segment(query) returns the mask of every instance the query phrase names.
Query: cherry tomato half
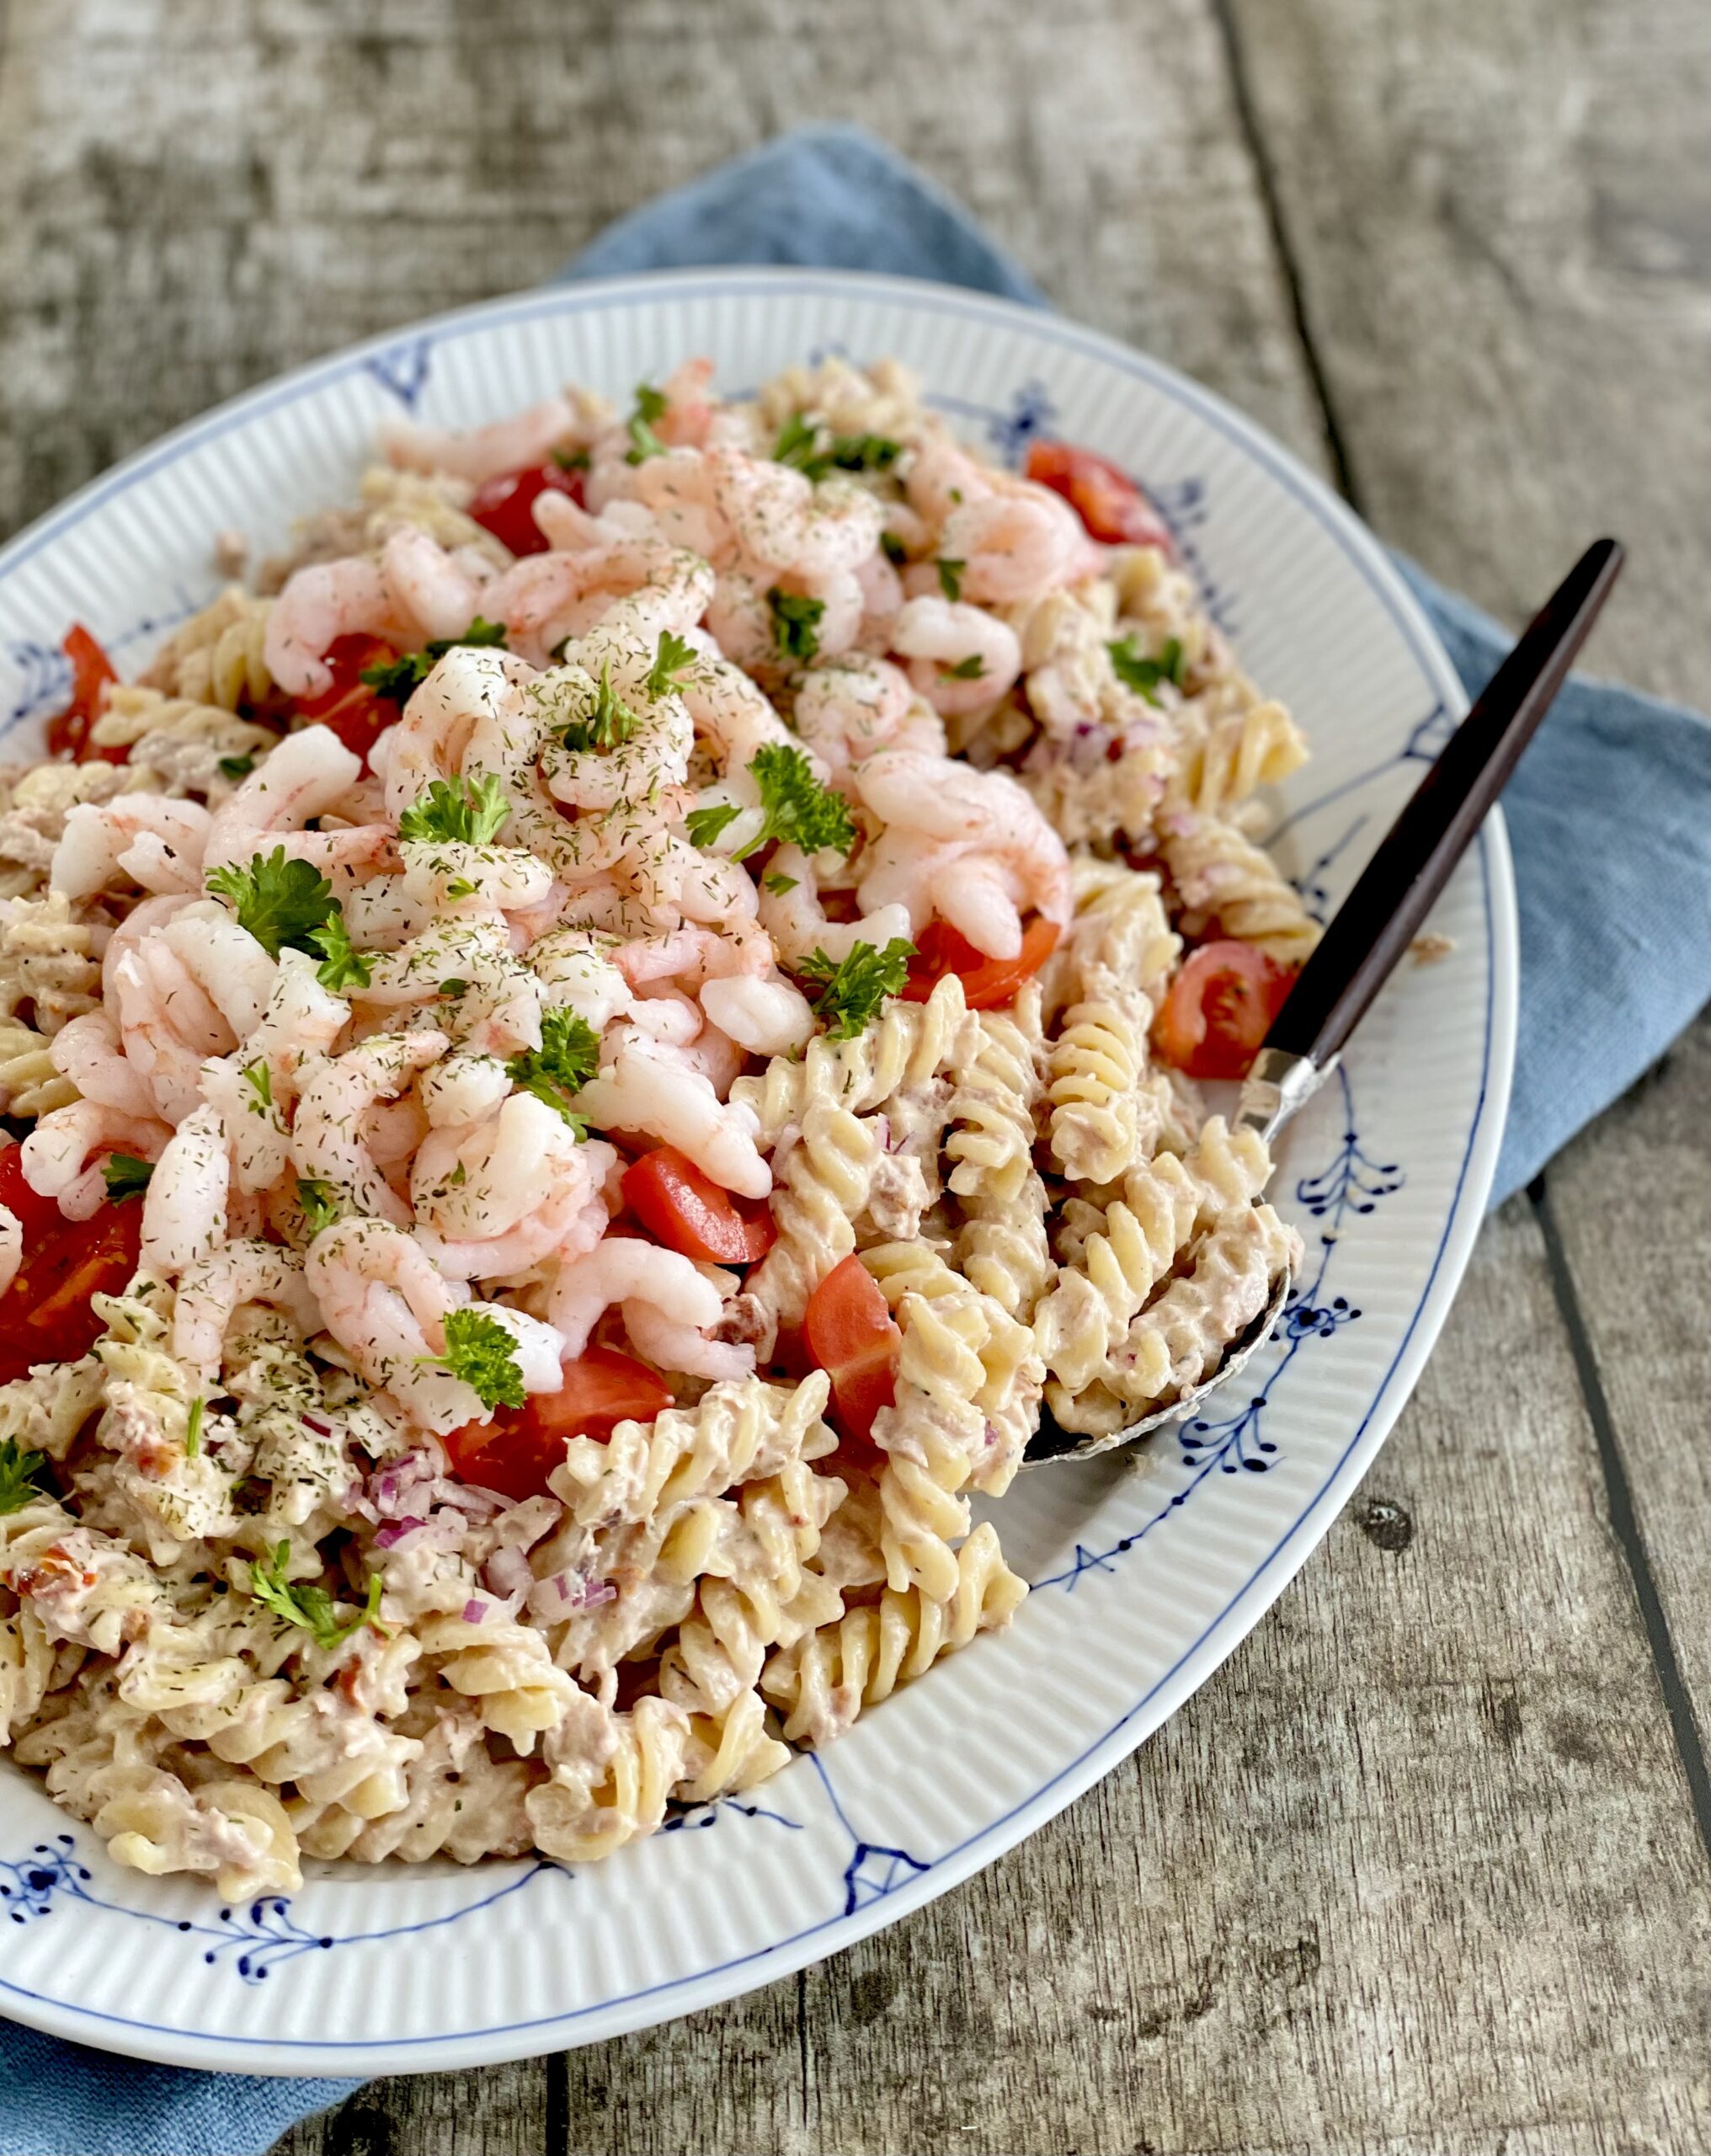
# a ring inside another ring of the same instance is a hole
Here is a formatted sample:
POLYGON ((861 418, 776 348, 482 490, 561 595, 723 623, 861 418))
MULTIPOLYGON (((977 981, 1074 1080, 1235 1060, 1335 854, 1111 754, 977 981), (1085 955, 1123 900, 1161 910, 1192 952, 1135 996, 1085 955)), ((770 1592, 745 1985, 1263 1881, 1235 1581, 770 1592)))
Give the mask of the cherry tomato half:
POLYGON ((1283 965, 1247 942, 1228 939, 1208 943, 1191 953, 1172 984, 1153 1027, 1153 1043, 1160 1059, 1197 1079, 1238 1079, 1245 1075, 1293 984, 1298 969, 1283 965))
POLYGON ((93 1294, 118 1292, 127 1284, 138 1263, 143 1209, 140 1203, 106 1203, 88 1220, 38 1228, 34 1245, 26 1223, 24 1261, 0 1302, 0 1383, 23 1377, 34 1364, 77 1358, 87 1352, 104 1329, 104 1322, 90 1306, 93 1294))
POLYGON ((74 624, 66 633, 61 647, 72 668, 72 698, 66 709, 48 723, 46 739, 50 754, 80 762, 96 760, 124 762, 129 750, 89 750, 88 733, 100 711, 106 687, 119 677, 101 645, 82 624, 74 624))
POLYGON ((518 556, 546 551, 549 542, 533 517, 533 504, 541 492, 552 491, 568 494, 580 506, 584 499, 583 472, 550 462, 499 475, 482 483, 470 500, 466 513, 518 556))
POLYGON ((294 709, 305 723, 326 725, 367 768, 367 754, 381 732, 397 721, 401 707, 396 702, 381 696, 360 678, 363 670, 391 662, 398 655, 390 644, 367 634, 354 633, 338 637, 322 656, 333 677, 329 688, 316 696, 296 698, 294 709))
POLYGON ((575 1435, 588 1435, 605 1443, 621 1421, 652 1422, 671 1401, 671 1392, 657 1374, 642 1364, 614 1350, 594 1347, 564 1366, 562 1387, 557 1393, 530 1395, 522 1409, 499 1409, 488 1422, 471 1422, 451 1433, 445 1441, 453 1470, 462 1480, 520 1500, 547 1492, 547 1476, 563 1461, 566 1442, 575 1435))
POLYGON ((627 1204, 658 1241, 691 1259, 724 1265, 752 1263, 765 1254, 776 1239, 776 1229, 765 1201, 740 1203, 705 1175, 679 1149, 665 1145, 646 1153, 624 1172, 623 1190, 627 1204))
POLYGON ((1037 440, 1030 445, 1026 467, 1027 478, 1063 495, 1074 508, 1092 538, 1104 542, 1154 546, 1171 556, 1175 547, 1169 531, 1139 487, 1117 465, 1090 451, 1061 441, 1037 440))
POLYGON ((950 971, 962 977, 967 1008, 978 1011, 1003 1007, 1013 1001, 1018 989, 1040 970, 1058 941, 1060 931, 1056 924, 1037 916, 1024 931, 1021 951, 1014 959, 989 958, 947 923, 935 920, 924 930, 903 995, 906 1001, 925 1002, 936 982, 950 971))
POLYGON ((902 1337, 876 1283, 854 1253, 835 1266, 815 1289, 808 1304, 803 1328, 808 1348, 815 1364, 830 1374, 837 1419, 845 1436, 861 1450, 872 1452, 872 1422, 880 1410, 894 1405, 896 1371, 902 1337))

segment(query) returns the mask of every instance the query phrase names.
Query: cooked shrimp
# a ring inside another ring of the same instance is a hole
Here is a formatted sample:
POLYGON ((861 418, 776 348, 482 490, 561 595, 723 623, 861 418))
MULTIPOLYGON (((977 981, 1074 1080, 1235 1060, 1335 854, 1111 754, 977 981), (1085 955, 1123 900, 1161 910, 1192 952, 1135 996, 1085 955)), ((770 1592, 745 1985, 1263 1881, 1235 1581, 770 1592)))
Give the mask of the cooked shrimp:
POLYGON ((303 859, 321 868, 369 869, 397 865, 395 834, 387 823, 313 833, 302 829, 306 822, 326 813, 360 775, 360 762, 328 727, 316 724, 286 736, 217 811, 209 830, 204 861, 207 869, 230 864, 246 865, 256 856, 282 847, 288 857, 303 859))
POLYGON ((632 1005, 629 985, 610 955, 611 938, 583 928, 568 927, 551 931, 530 944, 528 953, 528 966, 555 1005, 566 1005, 600 1033, 613 1017, 626 1015, 632 1005))
POLYGON ((773 579, 760 579, 745 570, 728 566, 721 570, 705 618, 705 627, 727 659, 740 669, 764 672, 776 666, 779 659, 775 616, 766 595, 773 579))
POLYGON ((269 675, 289 696, 318 696, 331 687, 333 677, 322 656, 340 636, 365 632, 404 643, 407 634, 379 564, 365 558, 350 558, 306 565, 293 573, 275 601, 267 621, 263 655, 269 675))
POLYGON ((511 1090, 511 1081, 503 1060, 483 1054, 455 1053, 423 1072, 418 1087, 429 1129, 438 1130, 472 1123, 497 1111, 511 1090))
POLYGON ((701 1006, 718 1031, 748 1053, 765 1056, 792 1054, 802 1048, 815 1030, 811 1006, 799 991, 786 981, 761 979, 752 975, 725 975, 708 979, 700 990, 701 1006))
POLYGON ((817 661, 802 677, 797 686, 793 715, 798 734, 834 775, 886 746, 909 718, 914 700, 910 682, 898 668, 882 659, 852 655, 817 661))
POLYGON ((108 1009, 115 1011, 127 1062, 149 1091, 157 1113, 174 1124, 200 1104, 200 1070, 204 1058, 230 1052, 237 1038, 216 1006, 157 931, 124 953, 113 972, 108 1009))
POLYGON ((201 892, 203 856, 211 820, 207 809, 197 803, 135 792, 102 803, 82 803, 70 808, 50 867, 50 885, 72 899, 86 898, 124 877, 151 893, 201 892))
POLYGON ((463 1282, 477 1278, 502 1283, 529 1273, 552 1259, 573 1257, 594 1246, 605 1233, 611 1214, 604 1197, 597 1191, 579 1197, 573 1188, 568 1187, 542 1201, 514 1227, 499 1236, 467 1240, 446 1240, 421 1225, 414 1231, 416 1238, 445 1278, 463 1282))
POLYGON ((0 1295, 10 1288, 20 1267, 23 1254, 23 1228, 19 1217, 8 1208, 0 1204, 0 1295))
POLYGON ((150 1272, 174 1275, 226 1241, 232 1166, 219 1109, 209 1104, 186 1117, 164 1147, 144 1196, 140 1263, 150 1272))
POLYGON ((895 938, 909 939, 914 926, 908 905, 893 901, 876 905, 855 921, 829 922, 819 903, 812 865, 796 846, 783 846, 774 855, 768 884, 759 898, 761 921, 781 959, 789 964, 819 951, 840 963, 858 943, 867 943, 882 950, 895 938))
POLYGON ((735 447, 716 447, 706 452, 712 494, 749 562, 761 569, 820 579, 852 572, 877 546, 884 511, 873 495, 839 474, 814 487, 800 472, 768 459, 760 459, 735 447))
POLYGON ((96 1100, 79 1100, 42 1115, 22 1141, 21 1165, 25 1182, 40 1196, 61 1198, 79 1177, 92 1153, 120 1150, 143 1160, 157 1161, 172 1134, 171 1126, 156 1118, 131 1116, 96 1100))
POLYGON ((908 671, 915 687, 942 716, 954 716, 997 701, 1011 689, 1021 670, 1021 648, 1015 632, 1006 623, 974 606, 925 595, 910 599, 900 611, 893 632, 893 647, 911 661, 908 671))
POLYGON ((379 1034, 321 1067, 304 1084, 291 1129, 292 1152, 299 1175, 331 1182, 360 1212, 402 1226, 409 1221, 409 1209, 392 1189, 361 1139, 360 1119, 376 1101, 397 1096, 416 1073, 439 1059, 450 1044, 445 1033, 423 1028, 406 1034, 379 1034))
POLYGON ((380 439, 386 456, 393 467, 424 472, 448 472, 476 483, 526 466, 541 463, 555 446, 582 446, 587 426, 566 398, 556 394, 509 418, 469 430, 434 430, 399 419, 382 428, 380 439))
POLYGON ((554 886, 551 867, 527 850, 434 840, 402 841, 399 849, 403 862, 402 897, 427 918, 465 911, 485 913, 521 911, 541 905, 554 886))
MULTIPOLYGON (((903 483, 909 506, 926 524, 936 528, 959 506, 986 499, 994 492, 991 475, 947 435, 939 435, 915 451, 903 483)), ((907 544, 910 536, 893 509, 889 513, 893 529, 903 530, 907 544)))
MULTIPOLYGON (((285 1176, 290 1162, 290 1140, 284 1114, 284 1100, 269 1070, 265 1087, 258 1081, 267 1067, 251 1054, 252 1042, 232 1057, 209 1059, 201 1066, 200 1082, 205 1100, 219 1113, 232 1160, 237 1192, 245 1195, 269 1190, 285 1176)), ((180 1130, 196 1120, 200 1109, 186 1119, 180 1130)))
POLYGON ((853 571, 861 593, 862 611, 856 641, 861 648, 877 653, 889 648, 894 622, 904 600, 903 584, 897 569, 883 552, 876 551, 853 571))
POLYGON ((1021 787, 1003 771, 982 772, 963 763, 890 750, 858 766, 855 780, 863 799, 887 826, 871 851, 857 894, 864 909, 896 904, 906 905, 917 928, 936 912, 991 958, 1014 958, 1022 944, 1020 909, 1032 907, 1062 927, 1071 917, 1070 871, 1063 842, 1021 787))
POLYGON ((464 552, 449 552, 418 526, 402 524, 386 538, 381 552, 381 575, 397 614, 418 630, 420 641, 461 636, 481 607, 483 588, 493 574, 487 561, 464 552))
POLYGON ((771 1174, 754 1143, 756 1124, 746 1109, 719 1102, 712 1084, 704 1077, 667 1059, 664 1050, 633 1038, 620 1047, 613 1060, 577 1096, 577 1108, 600 1129, 643 1133, 677 1146, 721 1187, 751 1198, 766 1196, 771 1187, 771 1174))
POLYGON ((722 766, 747 766, 762 745, 795 745, 792 736, 762 691, 736 665, 717 655, 702 656, 677 680, 677 689, 691 717, 696 732, 709 739, 722 766))
POLYGON ((105 1105, 132 1118, 152 1119, 155 1113, 152 1094, 124 1055, 117 1026, 104 1008, 71 1019, 51 1040, 49 1051, 56 1069, 70 1080, 83 1097, 105 1105))
POLYGON ((158 931, 159 938, 215 1006, 236 1038, 241 1040, 261 1022, 271 1000, 278 967, 256 937, 234 921, 216 900, 204 898, 179 910, 158 931))
MULTIPOLYGON (((634 818, 653 792, 683 785, 695 737, 690 715, 678 695, 638 696, 629 710, 630 728, 622 738, 603 748, 592 739, 584 750, 566 746, 562 729, 578 725, 589 729, 602 704, 601 685, 578 664, 567 664, 542 677, 536 692, 543 706, 551 703, 552 718, 541 756, 541 768, 549 791, 557 800, 587 813, 634 818)), ((614 693, 609 660, 600 670, 608 697, 614 693)))
MULTIPOLYGON (((420 1145, 412 1167, 410 1186, 416 1218, 442 1235, 466 1239, 503 1235, 555 1190, 573 1183, 582 1198, 592 1187, 590 1164, 571 1126, 555 1110, 531 1093, 511 1093, 492 1114, 471 1123, 432 1129, 420 1145)), ((607 1149, 602 1149, 594 1164, 604 1175, 607 1149)))
POLYGON ((197 1369, 209 1383, 219 1377, 225 1332, 235 1311, 243 1303, 256 1301, 285 1310, 306 1337, 318 1330, 322 1317, 305 1278, 303 1260, 296 1254, 267 1241, 230 1241, 190 1264, 180 1276, 173 1309, 172 1351, 175 1358, 197 1369))
POLYGON ((664 1369, 717 1380, 747 1377, 755 1367, 753 1346, 708 1341, 704 1335, 721 1320, 726 1294, 736 1289, 736 1275, 699 1267, 688 1257, 637 1238, 607 1236, 592 1251, 559 1268, 548 1299, 549 1321, 562 1335, 568 1357, 581 1354, 596 1322, 607 1308, 618 1304, 632 1344, 664 1369))
POLYGON ((946 519, 939 542, 940 556, 962 562, 960 587, 970 600, 988 604, 1008 604, 1034 598, 1063 582, 1076 552, 1075 535, 1043 500, 1001 494, 954 507, 946 519))
POLYGON ((329 1054, 350 1017, 350 1004, 319 984, 317 961, 306 953, 289 947, 282 950, 264 1014, 243 1045, 248 1059, 263 1059, 269 1066, 276 1097, 294 1096, 298 1074, 306 1062, 329 1054))

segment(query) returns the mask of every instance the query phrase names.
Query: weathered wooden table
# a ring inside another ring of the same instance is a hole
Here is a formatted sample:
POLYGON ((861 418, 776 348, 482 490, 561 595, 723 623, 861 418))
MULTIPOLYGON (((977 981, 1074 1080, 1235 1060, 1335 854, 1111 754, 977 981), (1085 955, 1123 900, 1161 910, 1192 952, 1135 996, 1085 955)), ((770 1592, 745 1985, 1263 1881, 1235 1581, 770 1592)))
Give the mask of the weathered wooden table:
MULTIPOLYGON (((1711 14, 1703 0, 1057 0, 819 8, 780 0, 0 0, 0 523, 8 529, 163 428, 275 370, 428 311, 541 280, 612 215, 805 118, 865 120, 967 199, 1065 309, 1162 355, 1229 394, 1330 476, 1383 534, 1504 616, 1522 614, 1595 531, 1614 529, 1634 557, 1592 661, 1657 691, 1710 704, 1711 236, 1711 14)), ((1365 1491, 1253 1639, 1141 1753, 1031 1842, 911 1920, 814 1971, 647 2035, 515 2068, 378 2084, 283 2145, 310 2152, 690 2151, 1528 2151, 1693 2149, 1711 2143, 1711 1450, 1705 1443, 1711 1033, 1705 1026, 1487 1227, 1438 1353, 1365 1491)))

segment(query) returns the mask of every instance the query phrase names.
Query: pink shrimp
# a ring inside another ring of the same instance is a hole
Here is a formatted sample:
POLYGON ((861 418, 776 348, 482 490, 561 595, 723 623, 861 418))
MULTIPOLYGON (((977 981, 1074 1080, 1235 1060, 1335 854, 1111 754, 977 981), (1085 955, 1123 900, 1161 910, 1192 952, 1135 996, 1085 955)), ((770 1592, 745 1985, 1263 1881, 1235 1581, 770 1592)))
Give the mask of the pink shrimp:
POLYGON ((243 1304, 253 1301, 285 1310, 306 1337, 320 1328, 321 1313, 306 1281, 303 1260, 290 1251, 264 1241, 230 1241, 188 1266, 179 1280, 171 1337, 173 1354, 211 1382, 220 1375, 225 1332, 235 1311, 243 1304))
POLYGON ((909 659, 909 674, 914 686, 941 715, 951 716, 975 710, 1006 695, 1021 671, 1021 648, 1015 633, 1007 624, 975 606, 924 595, 910 599, 901 610, 893 632, 893 648, 909 659))
POLYGON ((381 445, 389 462, 396 467, 426 472, 444 472, 477 483, 542 462, 554 446, 579 444, 584 430, 568 398, 557 394, 504 419, 469 430, 433 430, 407 421, 394 421, 381 430, 381 445))
POLYGON ((961 587, 970 600, 988 604, 1009 604, 1037 597, 1063 582, 1077 552, 1076 536, 1042 500, 1002 494, 957 505, 946 519, 939 542, 941 557, 962 561, 961 587))
POLYGON ((303 1086, 291 1132, 291 1150, 300 1175, 330 1182, 361 1212, 401 1226, 409 1222, 410 1210, 392 1189, 361 1135, 361 1118, 376 1101, 397 1097, 416 1073, 438 1059, 450 1045, 445 1033, 426 1028, 406 1033, 377 1035, 321 1067, 303 1086))
POLYGON ((794 707, 795 723, 801 739, 818 753, 829 771, 835 774, 887 744, 909 718, 913 700, 910 683, 901 670, 882 659, 850 656, 816 662, 798 683, 794 707))
POLYGON ((606 1237, 590 1252, 559 1268, 548 1299, 549 1321, 562 1336, 568 1356, 580 1355, 598 1319, 609 1306, 619 1305, 632 1344, 664 1368, 711 1379, 738 1379, 751 1374, 755 1363, 753 1346, 709 1341, 705 1336, 721 1319, 726 1294, 737 1288, 736 1275, 699 1267, 690 1258, 639 1239, 606 1237))
POLYGON ((70 808, 49 870, 51 887, 76 899, 93 894, 118 878, 127 878, 150 893, 201 892, 204 851, 210 827, 209 811, 197 803, 136 792, 101 804, 82 803, 70 808))
POLYGON ((282 848, 290 857, 303 859, 323 869, 370 870, 397 867, 396 835, 388 823, 311 833, 301 827, 311 819, 325 814, 356 780, 361 764, 328 728, 316 724, 287 735, 218 810, 210 827, 204 860, 206 869, 232 864, 246 866, 256 856, 282 848))
POLYGON ((71 1081, 85 1099, 99 1102, 129 1117, 152 1120, 155 1114, 153 1098, 143 1080, 125 1059, 117 1026, 105 1008, 71 1019, 49 1044, 55 1068, 71 1081))
POLYGON ((157 1160, 173 1134, 170 1125, 152 1115, 136 1116, 93 1100, 80 1100, 43 1115, 22 1141, 21 1164, 25 1181, 38 1195, 59 1198, 64 1213, 66 1198, 79 1179, 92 1154, 120 1150, 147 1161, 157 1160))
MULTIPOLYGON (((909 507, 930 526, 939 527, 958 506, 987 499, 994 491, 992 475, 947 435, 933 439, 915 451, 903 481, 909 507)), ((899 528, 893 511, 893 528, 899 528)))

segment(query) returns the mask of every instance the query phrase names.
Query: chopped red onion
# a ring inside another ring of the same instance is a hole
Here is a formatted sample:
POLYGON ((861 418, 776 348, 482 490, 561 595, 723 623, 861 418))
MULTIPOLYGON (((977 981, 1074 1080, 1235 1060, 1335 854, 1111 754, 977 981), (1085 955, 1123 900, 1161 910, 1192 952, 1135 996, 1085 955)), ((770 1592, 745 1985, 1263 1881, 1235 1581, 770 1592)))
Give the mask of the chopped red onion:
POLYGON ((488 1604, 472 1598, 466 1602, 462 1613, 462 1620, 467 1624, 478 1625, 484 1621, 488 1611, 488 1604))
POLYGON ((316 1435, 324 1438, 333 1436, 333 1427, 317 1417, 305 1412, 299 1417, 301 1423, 316 1435))
POLYGON ((427 1522, 412 1515, 388 1522, 379 1528, 374 1538, 374 1546, 380 1549, 390 1549, 405 1536, 424 1527, 427 1522))

